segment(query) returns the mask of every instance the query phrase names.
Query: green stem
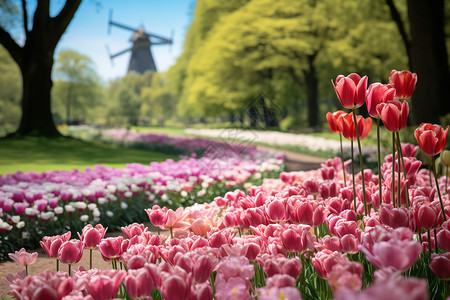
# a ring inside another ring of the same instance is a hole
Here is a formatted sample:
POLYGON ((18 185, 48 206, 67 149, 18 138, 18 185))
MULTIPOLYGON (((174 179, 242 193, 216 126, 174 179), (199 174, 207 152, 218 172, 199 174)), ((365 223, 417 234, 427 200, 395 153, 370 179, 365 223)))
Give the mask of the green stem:
POLYGON ((28 265, 25 265, 26 275, 27 277, 29 274, 28 269, 28 265))
POLYGON ((340 140, 340 145, 341 157, 342 169, 343 173, 344 187, 346 187, 346 175, 344 163, 343 149, 342 138, 342 134, 339 134, 340 140))
POLYGON ((354 153, 353 140, 351 140, 351 158, 352 174, 353 192, 353 200, 355 213, 357 214, 356 197, 355 180, 354 160, 354 153))
POLYGON ((378 163, 378 168, 379 186, 379 201, 381 205, 382 199, 382 184, 381 165, 381 152, 380 147, 381 149, 380 142, 380 120, 381 119, 377 118, 377 145, 378 163))
POLYGON ((364 208, 365 216, 367 216, 367 208, 365 190, 365 186, 364 171, 364 167, 363 162, 361 145, 360 141, 359 132, 357 124, 356 113, 356 109, 353 109, 353 116, 355 127, 357 140, 358 144, 359 156, 360 160, 361 176, 362 182, 363 196, 364 208))
POLYGON ((392 198, 393 206, 395 207, 395 170, 395 134, 393 131, 392 136, 393 149, 392 156, 392 177, 391 175, 392 181, 392 198))
POLYGON ((72 271, 71 266, 73 265, 69 264, 68 265, 68 269, 69 277, 73 276, 72 275, 72 271))
POLYGON ((90 265, 89 269, 92 269, 92 267, 93 263, 92 265, 93 259, 93 249, 92 248, 88 249, 90 250, 90 265))
POLYGON ((449 193, 446 191, 448 191, 447 187, 448 175, 448 166, 446 166, 446 173, 445 188, 445 194, 449 193))
POLYGON ((435 246, 435 251, 436 255, 438 253, 438 249, 437 236, 436 228, 434 228, 434 232, 435 246))
POLYGON ((400 136, 398 131, 397 133, 397 138, 399 150, 399 155, 400 155, 403 168, 404 177, 406 182, 405 184, 406 200, 406 208, 409 208, 409 188, 408 183, 406 179, 407 178, 403 155, 401 145, 400 136))
POLYGON ((444 220, 444 222, 446 221, 446 217, 445 210, 443 203, 442 198, 439 187, 436 173, 435 160, 434 156, 432 156, 432 163, 433 173, 435 180, 436 187, 438 194, 442 211, 443 216, 444 220))
POLYGON ((60 271, 59 270, 59 260, 57 257, 56 262, 56 272, 60 271))
POLYGON ((428 243, 428 247, 430 258, 431 259, 432 252, 431 245, 431 239, 430 230, 427 230, 428 243))
MULTIPOLYGON (((397 147, 397 152, 398 156, 397 160, 398 166, 398 181, 397 185, 398 189, 398 207, 400 208, 402 204, 401 201, 401 169, 400 164, 401 166, 400 158, 401 146, 398 143, 397 147)), ((397 137, 397 144, 399 141, 399 140, 397 137)), ((398 135, 396 136, 398 137, 398 135)))
POLYGON ((173 239, 173 232, 172 228, 169 228, 171 238, 173 239))

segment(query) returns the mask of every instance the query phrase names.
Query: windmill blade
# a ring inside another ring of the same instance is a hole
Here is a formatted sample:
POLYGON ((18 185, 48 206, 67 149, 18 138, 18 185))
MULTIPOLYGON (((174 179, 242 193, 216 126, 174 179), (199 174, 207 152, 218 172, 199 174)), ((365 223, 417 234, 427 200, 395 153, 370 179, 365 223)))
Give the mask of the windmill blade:
POLYGON ((108 56, 110 59, 111 66, 113 67, 115 66, 114 64, 113 57, 109 48, 108 45, 105 44, 105 48, 107 52, 108 56))
POLYGON ((170 44, 172 41, 165 37, 159 35, 153 34, 155 33, 150 33, 146 31, 144 31, 144 34, 148 36, 150 38, 155 38, 161 40, 156 42, 154 43, 156 44, 170 44))
POLYGON ((123 50, 115 54, 111 55, 111 59, 115 59, 114 58, 119 56, 131 50, 132 50, 133 47, 130 47, 130 48, 123 50))
POLYGON ((109 36, 111 33, 111 29, 112 17, 113 11, 114 10, 110 9, 109 14, 108 26, 107 33, 109 36))
POLYGON ((111 20, 110 23, 109 21, 110 26, 115 26, 125 30, 128 30, 134 32, 138 30, 138 29, 127 26, 128 25, 121 24, 111 20))

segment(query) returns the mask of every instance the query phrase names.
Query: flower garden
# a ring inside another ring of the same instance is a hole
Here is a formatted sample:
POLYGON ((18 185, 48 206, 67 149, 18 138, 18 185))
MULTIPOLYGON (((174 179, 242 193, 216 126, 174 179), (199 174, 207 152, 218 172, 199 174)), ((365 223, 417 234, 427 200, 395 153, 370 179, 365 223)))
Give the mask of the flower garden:
MULTIPOLYGON (((122 170, 99 166, 82 172, 75 171, 34 172, 10 174, 0 179, 1 252, 24 266, 25 271, 5 277, 13 296, 19 299, 302 299, 444 299, 450 295, 450 203, 447 180, 450 152, 445 151, 448 129, 434 124, 422 124, 414 131, 419 146, 401 143, 398 132, 406 127, 409 110, 407 99, 412 95, 417 79, 414 73, 393 70, 388 85, 375 83, 367 87, 368 79, 355 74, 339 76, 333 84, 342 106, 352 112, 338 111, 327 115, 330 129, 350 141, 352 148, 357 147, 362 158, 360 141, 371 130, 374 117, 377 129, 392 132, 392 153, 382 159, 378 154, 378 173, 366 168, 359 159, 360 172, 356 172, 357 159, 353 157, 349 163, 344 162, 343 156, 329 159, 317 170, 279 173, 283 163, 281 154, 264 152, 247 145, 226 145, 201 139, 183 140, 160 140, 160 144, 196 152, 206 148, 202 156, 185 157, 178 161, 168 161, 147 166, 133 164, 122 170), (57 272, 46 270, 38 274, 28 274, 28 266, 36 260, 36 255, 19 248, 33 248, 38 242, 55 264, 57 272), (99 270, 92 264, 72 270, 71 265, 80 261, 84 248, 100 252, 104 260, 110 262, 111 270, 99 270), (415 157, 419 150, 432 157, 432 169, 421 168, 422 163, 415 157), (357 116, 355 111, 365 103, 372 118, 357 116), (439 154, 445 176, 437 174, 434 161, 439 154), (124 236, 105 238, 105 232, 120 228, 124 236), (152 230, 141 223, 149 220, 156 229, 152 230)), ((126 132, 110 132, 111 137, 142 143, 155 143, 155 136, 126 132)))

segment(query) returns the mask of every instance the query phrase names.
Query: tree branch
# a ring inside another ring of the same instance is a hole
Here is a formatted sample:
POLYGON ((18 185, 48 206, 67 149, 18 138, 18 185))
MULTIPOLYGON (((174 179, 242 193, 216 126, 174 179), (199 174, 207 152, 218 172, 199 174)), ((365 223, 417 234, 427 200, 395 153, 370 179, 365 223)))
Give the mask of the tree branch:
POLYGON ((67 27, 70 23, 82 0, 66 0, 66 2, 64 6, 56 17, 53 18, 53 24, 55 33, 54 37, 58 42, 62 35, 65 31, 67 27))
POLYGON ((393 19, 396 24, 404 44, 407 54, 409 62, 410 60, 410 47, 411 43, 409 39, 399 12, 394 3, 393 0, 386 0, 386 2, 390 9, 392 19, 393 19))
POLYGON ((9 53, 11 56, 20 67, 22 63, 22 48, 18 45, 7 31, 5 31, 1 26, 0 29, 0 44, 2 44, 9 53))
POLYGON ((26 0, 22 0, 23 19, 24 31, 26 36, 28 36, 29 32, 28 25, 28 20, 26 4, 26 0))

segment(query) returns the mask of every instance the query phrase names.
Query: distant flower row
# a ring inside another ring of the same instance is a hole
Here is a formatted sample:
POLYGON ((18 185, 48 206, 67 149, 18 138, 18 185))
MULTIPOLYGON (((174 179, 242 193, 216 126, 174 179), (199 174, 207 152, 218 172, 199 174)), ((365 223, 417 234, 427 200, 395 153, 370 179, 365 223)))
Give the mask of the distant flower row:
MULTIPOLYGON (((29 172, 19 172, 0 177, 0 233, 10 231, 21 232, 23 237, 29 238, 29 230, 55 222, 62 226, 60 230, 68 226, 78 228, 89 222, 99 222, 101 218, 114 219, 118 214, 117 210, 129 209, 130 201, 141 201, 140 206, 131 208, 139 209, 139 213, 156 199, 170 201, 168 195, 181 201, 186 198, 193 199, 204 197, 212 197, 211 194, 225 191, 231 187, 239 185, 252 178, 262 178, 268 172, 279 172, 283 163, 282 156, 276 153, 263 152, 251 147, 250 155, 246 152, 233 152, 234 155, 226 154, 213 156, 212 150, 207 150, 204 156, 199 158, 190 157, 175 161, 153 162, 148 165, 130 164, 125 168, 114 168, 98 165, 93 168, 88 168, 83 172, 76 170, 69 171, 29 172)), ((213 144, 219 148, 210 148, 218 151, 224 145, 213 144)), ((228 152, 239 148, 225 148, 228 152)), ((184 203, 172 203, 177 206, 184 203)))

